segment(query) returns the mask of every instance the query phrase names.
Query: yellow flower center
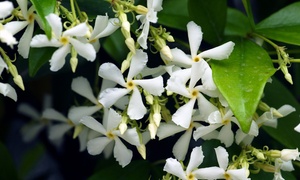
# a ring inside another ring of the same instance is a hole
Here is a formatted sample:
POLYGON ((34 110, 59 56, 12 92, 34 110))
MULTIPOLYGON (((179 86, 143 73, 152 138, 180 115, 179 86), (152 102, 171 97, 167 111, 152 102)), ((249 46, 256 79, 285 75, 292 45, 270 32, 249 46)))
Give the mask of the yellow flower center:
POLYGON ((105 135, 110 139, 114 139, 115 137, 115 135, 111 132, 109 132, 105 135))
POLYGON ((191 173, 187 175, 187 180, 194 180, 195 176, 191 173))
POLYGON ((201 59, 197 56, 193 58, 194 63, 195 62, 199 62, 200 60, 201 59))
POLYGON ((28 17, 28 21, 29 23, 33 23, 35 18, 34 19, 34 14, 32 12, 28 17))
POLYGON ((68 38, 66 37, 61 37, 60 40, 60 42, 64 45, 68 44, 69 42, 68 38))
POLYGON ((73 122, 69 119, 67 119, 67 123, 72 126, 75 126, 73 122))
POLYGON ((231 180, 231 176, 227 173, 226 174, 225 172, 224 177, 226 180, 231 180))
POLYGON ((226 120, 222 120, 222 122, 225 126, 226 125, 230 123, 230 120, 228 119, 224 119, 226 120))
POLYGON ((197 98, 199 93, 199 91, 195 89, 194 88, 191 92, 192 99, 193 98, 197 98))
POLYGON ((132 90, 135 86, 134 82, 131 80, 127 82, 127 89, 128 89, 132 90))

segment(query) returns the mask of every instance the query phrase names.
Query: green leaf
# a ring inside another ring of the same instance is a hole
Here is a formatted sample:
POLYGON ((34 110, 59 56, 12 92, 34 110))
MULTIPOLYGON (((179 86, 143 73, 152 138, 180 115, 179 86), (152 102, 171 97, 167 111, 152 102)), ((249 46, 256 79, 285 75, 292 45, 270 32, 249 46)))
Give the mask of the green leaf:
POLYGON ((0 175, 0 179, 4 179, 2 180, 9 179, 19 179, 18 176, 17 171, 12 158, 8 150, 2 142, 0 142, 0 175))
POLYGON ((43 65, 50 60, 53 53, 57 48, 51 47, 45 47, 41 48, 32 48, 30 49, 29 58, 29 74, 31 77, 35 76, 35 75, 42 66, 43 65))
POLYGON ((255 31, 259 34, 271 39, 287 43, 296 45, 300 45, 300 38, 299 34, 300 30, 300 2, 297 2, 292 4, 281 9, 262 21, 258 24, 257 23, 256 29, 255 31))
POLYGON ((56 0, 30 0, 34 6, 35 8, 37 13, 41 19, 44 29, 45 32, 49 40, 50 38, 51 40, 52 31, 51 33, 51 28, 47 21, 45 17, 46 16, 51 13, 53 13, 56 5, 56 0))
POLYGON ((96 171, 98 172, 87 179, 89 180, 100 180, 98 179, 113 180, 132 179, 132 180, 136 179, 147 180, 151 176, 150 171, 151 171, 151 167, 149 162, 142 160, 138 160, 140 161, 132 161, 130 164, 123 168, 118 164, 114 163, 114 164, 101 169, 102 170, 96 171))
POLYGON ((203 39, 211 44, 216 45, 220 44, 222 41, 226 21, 227 1, 225 0, 189 0, 188 3, 188 10, 190 18, 199 25, 200 25, 204 34, 203 39))
POLYGON ((163 3, 163 10, 158 13, 158 23, 162 24, 162 25, 177 29, 181 30, 186 31, 186 26, 189 21, 189 18, 187 4, 188 0, 164 0, 163 3))
POLYGON ((265 50, 253 42, 249 40, 241 38, 237 38, 234 40, 235 44, 234 50, 228 59, 220 61, 216 61, 212 60, 210 64, 211 64, 213 72, 213 78, 218 88, 228 102, 235 116, 238 120, 243 131, 248 133, 251 123, 253 114, 255 113, 258 104, 260 100, 266 83, 270 76, 274 74, 275 70, 272 64, 272 62, 269 56, 265 50))
POLYGON ((242 0, 246 13, 247 13, 248 21, 253 29, 255 26, 253 14, 251 6, 250 0, 242 0))
POLYGON ((300 148, 300 144, 299 141, 300 137, 300 133, 294 131, 294 127, 298 125, 300 122, 299 115, 300 117, 299 109, 300 111, 300 105, 295 98, 287 88, 277 80, 273 78, 273 79, 272 83, 268 83, 268 84, 265 89, 265 95, 263 99, 269 106, 273 107, 278 108, 285 104, 288 104, 294 107, 297 111, 292 113, 289 115, 283 118, 278 119, 278 125, 276 129, 269 127, 263 126, 263 129, 271 136, 279 142, 286 146, 288 148, 300 148))
POLYGON ((123 36, 120 30, 115 31, 113 34, 106 38, 103 44, 103 47, 108 54, 116 61, 120 63, 125 59, 129 51, 125 43, 124 37, 123 36))
POLYGON ((228 8, 227 11, 227 18, 226 25, 225 29, 224 34, 228 36, 237 36, 246 37, 249 32, 251 32, 251 25, 250 25, 247 17, 240 11, 232 8, 228 8))

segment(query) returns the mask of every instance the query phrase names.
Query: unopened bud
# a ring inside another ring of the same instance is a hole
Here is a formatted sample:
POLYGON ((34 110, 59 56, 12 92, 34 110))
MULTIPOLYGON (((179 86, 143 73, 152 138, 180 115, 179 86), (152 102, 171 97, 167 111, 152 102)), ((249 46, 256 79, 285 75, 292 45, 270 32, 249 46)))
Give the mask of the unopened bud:
POLYGON ((153 119, 156 126, 159 127, 161 120, 161 114, 159 113, 154 113, 153 115, 153 119))
POLYGON ((293 84, 292 75, 291 77, 290 73, 286 73, 285 76, 284 76, 287 81, 291 84, 293 84))
POLYGON ((157 131, 157 126, 153 123, 149 123, 148 127, 148 131, 149 129, 151 139, 155 139, 155 138, 157 131))
POLYGON ((170 61, 173 59, 173 56, 169 47, 169 46, 166 45, 160 49, 160 52, 162 59, 170 61))
POLYGON ((75 73, 78 63, 78 58, 76 57, 71 57, 70 62, 71 68, 73 73, 75 73))
POLYGON ((129 68, 130 64, 131 63, 127 60, 125 60, 122 62, 121 69, 122 74, 123 73, 129 68))
POLYGON ((140 5, 137 5, 135 11, 137 13, 142 15, 146 15, 148 13, 148 9, 144 6, 140 5))
POLYGON ((135 40, 134 42, 133 38, 130 37, 126 39, 125 42, 125 43, 129 49, 134 55, 135 53, 135 49, 136 51, 135 46, 135 40))
POLYGON ((146 146, 144 144, 140 144, 142 145, 137 146, 137 149, 140 154, 144 160, 145 158, 146 160, 146 146))
POLYGON ((153 96, 152 95, 148 93, 146 96, 146 100, 151 106, 153 103, 153 96))
POLYGON ((22 78, 20 75, 18 75, 13 78, 13 79, 16 85, 17 85, 24 91, 25 90, 22 78))
POLYGON ((126 38, 130 37, 130 23, 127 21, 123 22, 122 21, 121 29, 124 36, 126 38))
POLYGON ((127 124, 122 122, 121 122, 119 126, 120 133, 123 134, 124 134, 127 129, 127 124))

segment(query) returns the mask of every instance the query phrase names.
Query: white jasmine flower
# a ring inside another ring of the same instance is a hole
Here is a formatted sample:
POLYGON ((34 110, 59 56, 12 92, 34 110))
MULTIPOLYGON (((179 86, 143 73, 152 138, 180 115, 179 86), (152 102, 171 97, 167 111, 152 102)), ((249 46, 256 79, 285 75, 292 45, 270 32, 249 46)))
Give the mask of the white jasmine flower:
POLYGON ((276 111, 279 112, 281 115, 281 117, 278 117, 273 114, 274 108, 270 108, 270 111, 266 112, 265 112, 258 118, 256 122, 259 126, 264 125, 269 126, 275 128, 277 128, 278 120, 278 118, 281 118, 286 116, 295 111, 297 110, 293 107, 289 105, 283 105, 276 111))
POLYGON ((94 46, 96 52, 98 52, 100 48, 100 44, 98 39, 105 37, 110 35, 118 29, 120 27, 116 24, 120 23, 118 18, 111 18, 109 19, 107 15, 103 16, 99 15, 97 15, 95 22, 94 28, 89 38, 89 42, 94 46))
POLYGON ((50 71, 57 71, 62 68, 65 63, 65 58, 71 51, 72 46, 78 54, 83 57, 89 61, 94 61, 96 57, 96 52, 94 48, 91 44, 82 42, 74 37, 83 37, 88 33, 89 29, 86 23, 82 23, 71 28, 63 32, 62 29, 63 27, 61 22, 61 18, 54 14, 49 14, 46 18, 52 29, 53 33, 52 39, 49 41, 46 35, 38 35, 34 36, 31 42, 31 47, 60 47, 53 54, 50 60, 50 71))
POLYGON ((114 156, 121 166, 124 167, 129 164, 132 158, 132 151, 125 146, 120 139, 121 138, 131 144, 136 146, 140 146, 139 138, 135 128, 127 129, 122 135, 117 128, 121 122, 122 117, 116 112, 111 108, 108 110, 105 109, 105 114, 103 120, 103 124, 99 123, 97 120, 90 116, 86 116, 81 119, 80 122, 91 129, 103 135, 94 139, 89 140, 87 144, 87 149, 90 155, 96 155, 101 154, 106 147, 110 147, 114 146, 113 150, 114 156))
POLYGON ((294 169, 294 168, 292 164, 291 160, 287 161, 284 161, 280 158, 276 158, 275 161, 275 170, 273 180, 284 180, 283 176, 282 178, 281 170, 290 172, 295 170, 294 169))
MULTIPOLYGON (((197 128, 193 135, 194 139, 196 140, 209 133, 212 132, 220 127, 221 127, 217 139, 219 139, 227 147, 231 146, 234 141, 234 134, 232 130, 232 122, 238 125, 239 127, 239 124, 237 120, 233 115, 232 111, 228 108, 225 108, 224 111, 215 111, 208 116, 208 123, 210 123, 210 125, 206 126, 201 126, 197 128)), ((254 125, 253 124, 252 128, 249 133, 252 135, 257 136, 258 134, 258 127, 254 125)))
POLYGON ((15 101, 17 101, 17 94, 15 90, 11 85, 6 83, 1 83, 0 81, 0 94, 4 94, 3 95, 8 97, 14 100, 15 101))
POLYGON ((202 173, 201 169, 197 169, 197 168, 203 161, 204 157, 202 149, 201 145, 200 147, 196 147, 192 150, 189 162, 187 167, 185 171, 179 161, 173 158, 168 158, 164 167, 163 170, 169 173, 174 175, 183 180, 194 180, 199 179, 202 177, 202 173))
MULTIPOLYGON (((50 124, 48 120, 42 117, 42 113, 38 111, 38 110, 26 103, 22 103, 17 107, 18 112, 30 118, 31 121, 23 126, 21 129, 22 138, 24 142, 29 142, 31 141, 38 136, 39 133, 46 128, 47 128, 51 127, 49 126, 50 124)), ((45 95, 44 97, 43 106, 43 110, 51 107, 51 98, 49 95, 45 95)))
POLYGON ((200 179, 222 179, 241 180, 247 180, 247 174, 245 169, 227 169, 229 162, 228 156, 229 156, 225 148, 224 148, 220 146, 216 148, 215 149, 215 150, 219 167, 211 167, 200 169, 198 171, 199 174, 201 174, 200 179))
POLYGON ((259 132, 259 128, 257 124, 257 122, 252 120, 252 121, 249 132, 247 134, 245 133, 240 129, 239 128, 236 132, 235 140, 236 144, 244 143, 242 144, 244 145, 250 145, 252 142, 255 136, 258 136, 259 132))
POLYGON ((150 21, 152 23, 156 23, 158 18, 157 17, 157 12, 161 11, 162 9, 162 0, 147 0, 147 7, 148 11, 146 15, 139 15, 138 14, 137 19, 141 21, 142 25, 138 28, 141 29, 142 29, 142 31, 140 35, 137 40, 137 41, 143 49, 147 49, 147 40, 149 32, 150 25, 150 21))
POLYGON ((141 50, 137 50, 135 55, 133 55, 130 66, 128 74, 125 83, 125 81, 120 69, 115 65, 111 63, 105 63, 100 66, 99 71, 99 76, 105 79, 113 81, 125 88, 109 88, 100 93, 99 101, 104 107, 108 108, 115 104, 117 100, 129 93, 132 92, 130 97, 127 111, 128 115, 131 119, 140 119, 146 114, 147 110, 143 103, 140 91, 137 87, 137 85, 141 87, 147 91, 151 94, 156 96, 160 96, 164 90, 163 85, 163 80, 161 76, 155 78, 149 79, 134 79, 134 77, 140 73, 146 65, 148 58, 146 53, 141 50))
POLYGON ((176 124, 181 126, 185 128, 188 128, 191 122, 192 112, 193 112, 196 101, 198 102, 198 109, 200 113, 207 114, 218 109, 208 101, 202 94, 203 93, 207 94, 207 95, 216 97, 218 92, 208 90, 204 88, 204 85, 195 85, 201 78, 202 80, 203 71, 205 71, 205 66, 202 66, 202 62, 196 64, 192 68, 181 70, 176 71, 172 73, 172 75, 167 82, 167 90, 178 94, 190 99, 187 103, 180 107, 172 116, 172 121, 176 124), (190 79, 189 84, 187 89, 185 83, 190 79))
POLYGON ((8 1, 2 1, 4 2, 0 2, 0 19, 4 18, 10 15, 14 8, 13 5, 13 3, 8 1))

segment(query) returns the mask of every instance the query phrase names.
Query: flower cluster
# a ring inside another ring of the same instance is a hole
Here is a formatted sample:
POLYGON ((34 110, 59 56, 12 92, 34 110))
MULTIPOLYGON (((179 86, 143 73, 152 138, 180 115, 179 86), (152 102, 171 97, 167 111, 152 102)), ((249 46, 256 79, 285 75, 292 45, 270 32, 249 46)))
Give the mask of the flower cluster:
MULTIPOLYGON (((19 7, 14 9, 13 4, 7 1, 0 2, 0 34, 0 41, 13 49, 17 44, 17 51, 22 58, 28 59, 31 48, 54 48, 51 58, 46 60, 50 62, 50 71, 56 72, 63 68, 67 58, 74 74, 79 63, 78 55, 90 62, 96 61, 100 46, 100 39, 109 36, 119 29, 129 50, 126 59, 120 64, 109 62, 102 62, 98 69, 97 79, 101 79, 101 87, 92 87, 88 79, 82 76, 74 78, 71 84, 71 89, 86 100, 83 104, 77 102, 70 106, 67 115, 56 110, 49 105, 49 98, 45 99, 46 104, 43 111, 39 113, 26 104, 20 104, 18 111, 34 119, 34 123, 23 127, 22 132, 24 141, 30 141, 46 128, 50 141, 57 145, 62 144, 63 136, 69 132, 73 132, 73 139, 78 137, 80 144, 80 151, 87 150, 90 155, 98 155, 102 153, 107 158, 113 155, 116 160, 123 167, 127 166, 133 158, 133 153, 130 147, 135 147, 143 158, 147 159, 146 146, 149 141, 156 138, 160 140, 171 137, 177 134, 181 135, 173 146, 172 153, 175 158, 167 158, 163 170, 167 172, 163 179, 174 177, 187 180, 198 179, 248 179, 251 171, 257 171, 262 170, 274 173, 274 179, 282 179, 281 170, 288 171, 293 170, 292 160, 300 160, 298 149, 269 150, 266 146, 262 150, 254 148, 251 144, 254 138, 259 135, 259 128, 263 126, 270 126, 276 129, 278 119, 288 115, 296 110, 291 105, 285 105, 278 109, 272 108, 261 101, 256 112, 252 115, 250 131, 243 132, 240 123, 229 104, 216 85, 213 78, 213 71, 210 65, 210 61, 226 61, 234 50, 235 42, 229 41, 209 50, 199 51, 204 35, 200 26, 191 20, 186 26, 189 48, 189 54, 177 47, 171 49, 168 44, 174 42, 174 38, 163 27, 156 27, 158 19, 157 13, 163 10, 162 0, 147 0, 147 7, 140 5, 135 5, 133 1, 117 0, 108 0, 115 14, 115 18, 109 18, 107 14, 95 16, 94 22, 78 10, 82 18, 77 17, 73 8, 71 13, 58 2, 54 12, 44 17, 51 28, 51 36, 41 33, 33 35, 34 29, 45 29, 41 19, 37 13, 35 7, 29 5, 27 0, 17 0, 19 7), (215 148, 215 152, 218 166, 200 167, 204 159, 202 146, 195 146, 195 142, 216 139, 221 145, 215 148), (235 155, 231 163, 226 149, 234 145, 240 145, 242 149, 239 156, 235 155), (161 62, 155 67, 150 66, 152 56, 148 55, 155 50, 160 53, 161 62), (133 14, 138 26, 134 26, 128 20, 128 13, 133 14), (187 155, 191 151, 188 165, 184 165, 187 155), (18 41, 14 36, 20 32, 24 32, 18 41)), ((24 90, 23 80, 12 61, 4 50, 0 46, 0 75, 5 68, 10 72, 16 85, 24 90)), ((17 95, 15 90, 10 84, 0 82, 0 93, 17 101, 17 95)), ((294 130, 300 131, 299 124, 294 130)))

